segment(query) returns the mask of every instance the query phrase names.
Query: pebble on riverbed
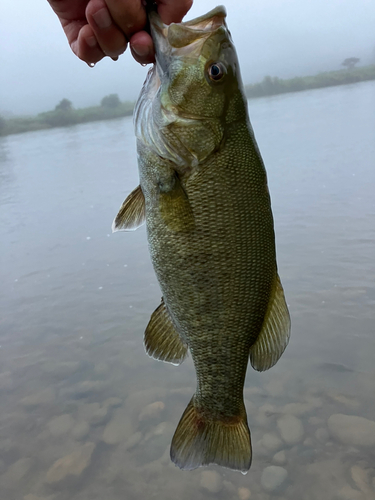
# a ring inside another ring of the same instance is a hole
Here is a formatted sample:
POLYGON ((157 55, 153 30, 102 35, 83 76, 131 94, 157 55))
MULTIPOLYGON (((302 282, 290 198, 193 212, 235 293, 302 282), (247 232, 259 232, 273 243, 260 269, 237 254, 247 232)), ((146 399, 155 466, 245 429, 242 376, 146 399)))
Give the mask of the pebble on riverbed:
POLYGON ((277 426, 279 430, 281 437, 285 443, 291 446, 295 445, 302 441, 304 437, 304 431, 302 423, 300 419, 291 414, 287 414, 280 417, 277 421, 277 426))
POLYGON ((201 474, 200 484, 202 488, 210 493, 215 494, 219 493, 221 491, 223 484, 222 485, 222 480, 219 474, 215 471, 203 471, 201 474))
POLYGON ((55 437, 59 437, 68 432, 74 427, 75 422, 73 418, 70 414, 65 414, 52 418, 48 423, 48 428, 51 435, 55 437))
POLYGON ((281 489, 285 482, 288 476, 287 470, 279 466, 269 466, 264 469, 261 478, 261 484, 265 491, 270 492, 275 492, 281 489))
POLYGON ((282 450, 278 452, 273 456, 273 462, 278 465, 285 465, 286 461, 286 455, 284 450, 282 450))
POLYGON ((129 439, 132 435, 135 429, 132 424, 127 411, 121 408, 120 408, 115 411, 112 419, 106 426, 103 432, 102 440, 107 444, 113 445, 129 439))
POLYGON ((54 484, 60 482, 69 476, 80 476, 85 469, 90 465, 91 457, 95 447, 95 443, 87 443, 78 448, 70 454, 57 460, 49 469, 46 475, 46 482, 50 484, 54 484))
POLYGON ((332 414, 328 420, 328 428, 331 435, 335 439, 345 445, 368 447, 375 447, 375 421, 369 420, 360 416, 340 414, 332 414))
POLYGON ((139 421, 142 422, 144 421, 158 419, 161 415, 161 414, 165 407, 165 404, 161 401, 156 401, 156 402, 146 405, 142 410, 139 415, 139 421))
POLYGON ((247 488, 242 487, 238 489, 238 494, 239 500, 250 500, 251 496, 251 491, 247 488))

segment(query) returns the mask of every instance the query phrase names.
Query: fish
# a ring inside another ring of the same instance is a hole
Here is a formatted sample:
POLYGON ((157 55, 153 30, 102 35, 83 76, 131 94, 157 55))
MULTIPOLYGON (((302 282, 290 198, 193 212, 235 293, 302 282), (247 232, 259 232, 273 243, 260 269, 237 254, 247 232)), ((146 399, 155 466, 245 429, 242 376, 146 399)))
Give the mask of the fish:
POLYGON ((250 469, 252 458, 251 438, 243 396, 245 377, 249 361, 256 371, 268 370, 277 362, 288 344, 290 333, 290 318, 277 268, 273 218, 265 168, 250 122, 236 51, 226 23, 226 7, 220 6, 191 21, 164 25, 155 8, 149 8, 148 17, 157 59, 148 74, 135 108, 134 119, 140 183, 125 200, 112 226, 113 231, 132 231, 145 223, 151 260, 162 292, 161 302, 152 315, 144 334, 145 351, 153 358, 178 365, 191 353, 197 377, 196 391, 183 414, 172 439, 170 452, 171 460, 184 471, 213 463, 245 474, 250 469))

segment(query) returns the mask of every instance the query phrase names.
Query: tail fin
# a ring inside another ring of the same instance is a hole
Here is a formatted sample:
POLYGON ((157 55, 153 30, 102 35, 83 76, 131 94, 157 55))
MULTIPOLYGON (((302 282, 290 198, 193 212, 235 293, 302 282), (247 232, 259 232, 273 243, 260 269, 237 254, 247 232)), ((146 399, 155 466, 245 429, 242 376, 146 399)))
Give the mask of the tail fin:
POLYGON ((247 423, 245 408, 242 416, 227 422, 222 420, 212 420, 203 415, 195 408, 193 398, 190 402, 181 418, 172 440, 171 449, 171 460, 179 467, 184 470, 191 470, 198 467, 214 463, 246 474, 250 467, 252 458, 250 433, 247 423))

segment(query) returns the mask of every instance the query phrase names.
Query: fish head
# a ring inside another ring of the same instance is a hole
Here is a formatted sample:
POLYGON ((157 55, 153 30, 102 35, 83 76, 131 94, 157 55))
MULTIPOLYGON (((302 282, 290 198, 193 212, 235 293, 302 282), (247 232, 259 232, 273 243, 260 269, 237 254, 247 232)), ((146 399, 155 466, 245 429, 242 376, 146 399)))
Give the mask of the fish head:
POLYGON ((226 12, 224 7, 217 7, 206 15, 187 22, 164 25, 156 11, 149 14, 150 26, 156 53, 156 63, 146 82, 136 109, 136 125, 143 119, 149 123, 136 127, 137 137, 156 150, 159 155, 166 158, 183 167, 196 165, 220 148, 224 138, 226 127, 233 121, 238 120, 244 112, 244 100, 237 56, 230 34, 225 22, 226 12), (147 112, 146 107, 152 108, 147 112))

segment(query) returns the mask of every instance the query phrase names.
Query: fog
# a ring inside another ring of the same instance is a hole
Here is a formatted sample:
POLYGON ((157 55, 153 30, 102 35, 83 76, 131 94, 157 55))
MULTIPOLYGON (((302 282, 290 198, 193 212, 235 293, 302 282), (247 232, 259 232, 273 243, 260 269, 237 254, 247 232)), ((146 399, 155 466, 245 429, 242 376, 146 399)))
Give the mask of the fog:
MULTIPOLYGON (((244 0, 225 0, 228 13, 228 23, 239 55, 244 83, 251 83, 261 80, 266 74, 283 78, 310 74, 338 68, 346 57, 359 57, 362 64, 375 63, 375 2, 371 0, 265 0, 259 2, 244 0)), ((46 0, 0 0, 0 114, 33 114, 53 108, 63 98, 71 99, 75 108, 98 104, 103 96, 116 92, 122 100, 135 100, 148 70, 135 63, 128 51, 115 62, 107 57, 91 69, 71 52, 59 22, 46 0)), ((196 0, 186 19, 200 15, 219 4, 220 0, 196 0)))

